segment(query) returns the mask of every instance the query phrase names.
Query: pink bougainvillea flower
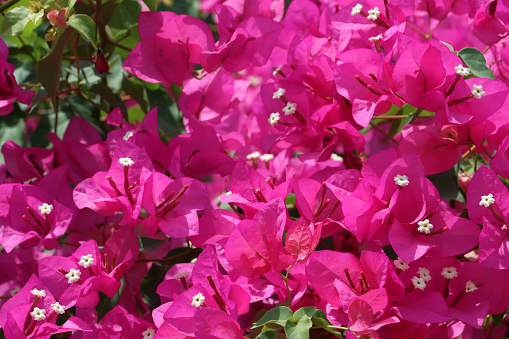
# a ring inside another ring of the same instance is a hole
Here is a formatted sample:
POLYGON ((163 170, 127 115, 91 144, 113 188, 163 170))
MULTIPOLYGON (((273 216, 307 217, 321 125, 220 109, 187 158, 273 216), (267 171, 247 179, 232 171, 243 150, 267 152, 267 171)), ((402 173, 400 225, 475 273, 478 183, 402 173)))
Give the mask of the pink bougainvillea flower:
POLYGON ((76 186, 74 190, 74 200, 77 207, 81 209, 87 207, 106 216, 110 216, 122 212, 123 216, 121 224, 135 223, 140 212, 144 186, 147 179, 154 170, 152 163, 145 151, 137 146, 122 140, 117 145, 111 166, 108 172, 98 172, 91 178, 85 180, 76 186))
POLYGON ((153 237, 159 228, 166 234, 172 237, 182 238, 190 236, 198 235, 199 225, 197 211, 203 210, 207 203, 207 189, 204 184, 195 179, 189 178, 184 178, 173 180, 169 178, 165 175, 154 171, 146 181, 142 205, 149 215, 142 223, 147 233, 153 237))
POLYGON ((53 26, 58 26, 62 29, 64 29, 68 27, 67 23, 66 22, 66 13, 69 12, 69 8, 62 8, 64 9, 50 11, 47 15, 47 17, 50 22, 53 26))
POLYGON ((14 103, 16 100, 27 105, 31 102, 32 98, 35 94, 35 92, 22 89, 17 83, 14 77, 14 65, 7 62, 9 51, 3 39, 0 43, 0 115, 6 115, 12 112, 14 103))
POLYGON ((4 156, 7 172, 12 176, 14 181, 25 184, 35 183, 53 168, 55 154, 53 150, 31 147, 27 148, 21 147, 9 140, 2 147, 2 153, 4 156))
POLYGON ((170 12, 142 12, 139 19, 140 41, 131 52, 123 64, 124 69, 145 81, 155 83, 160 82, 169 88, 172 82, 181 86, 184 79, 190 76, 192 66, 200 63, 200 56, 202 51, 211 51, 215 49, 212 33, 208 25, 199 19, 185 15, 180 15, 170 12), (173 62, 167 62, 170 58, 173 62))
POLYGON ((479 240, 479 263, 484 266, 500 269, 504 269, 509 268, 509 254, 508 250, 509 242, 509 232, 508 228, 509 222, 509 191, 498 177, 495 172, 483 164, 475 174, 469 184, 467 194, 467 203, 470 220, 483 225, 479 240))

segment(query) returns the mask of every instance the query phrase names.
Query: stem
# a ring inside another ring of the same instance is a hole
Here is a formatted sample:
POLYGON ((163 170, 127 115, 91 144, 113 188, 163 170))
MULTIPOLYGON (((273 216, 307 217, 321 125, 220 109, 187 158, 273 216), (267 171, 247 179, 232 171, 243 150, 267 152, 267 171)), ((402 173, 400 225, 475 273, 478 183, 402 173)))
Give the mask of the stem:
POLYGON ((283 276, 283 278, 285 281, 286 288, 287 292, 287 300, 290 300, 290 294, 288 280, 289 274, 291 269, 295 264, 297 261, 297 259, 295 259, 295 260, 290 266, 287 271, 285 276, 283 276))
MULTIPOLYGON (((377 125, 371 122, 370 121, 370 125, 378 131, 385 135, 387 138, 389 135, 389 134, 377 125)), ((394 139, 394 137, 393 137, 389 139, 394 142, 397 145, 399 145, 399 142, 394 139)))
POLYGON ((406 25, 411 28, 424 37, 424 38, 429 39, 428 35, 421 30, 419 28, 412 24, 408 22, 406 22, 406 25))
POLYGON ((28 53, 31 58, 34 62, 35 63, 37 63, 37 61, 28 47, 25 43, 23 39, 22 40, 21 36, 17 36, 17 37, 22 44, 24 48, 28 53))
POLYGON ((18 2, 20 1, 18 0, 12 0, 0 6, 0 12, 2 12, 18 2))

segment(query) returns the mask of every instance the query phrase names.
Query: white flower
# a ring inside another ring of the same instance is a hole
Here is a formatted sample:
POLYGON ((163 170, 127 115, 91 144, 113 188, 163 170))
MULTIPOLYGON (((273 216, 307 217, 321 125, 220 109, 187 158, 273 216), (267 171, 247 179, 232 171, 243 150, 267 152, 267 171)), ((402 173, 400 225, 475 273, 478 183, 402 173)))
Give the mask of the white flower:
POLYGON ((403 261, 399 256, 395 261, 394 259, 394 265, 399 269, 403 271, 409 269, 409 265, 403 261))
POLYGON ((343 161, 343 158, 340 156, 334 153, 332 153, 331 156, 331 160, 336 161, 343 161))
POLYGON ((378 7, 374 7, 372 10, 368 10, 368 14, 367 19, 369 19, 373 21, 377 20, 380 14, 378 7))
POLYGON ((65 307, 60 304, 59 302, 55 302, 54 304, 51 304, 51 307, 54 312, 60 314, 64 314, 65 312, 65 307))
POLYGON ((65 277, 68 278, 68 282, 69 284, 77 282, 80 278, 81 275, 81 271, 73 268, 71 268, 69 272, 69 273, 66 274, 65 277))
POLYGON ((38 207, 40 211, 41 214, 45 214, 46 215, 50 214, 54 207, 52 204, 42 203, 44 204, 38 207))
POLYGON ((465 67, 461 64, 455 67, 455 69, 457 74, 463 77, 470 75, 470 73, 471 73, 469 68, 465 67))
POLYGON ((94 259, 91 253, 86 255, 82 255, 78 264, 83 267, 86 268, 90 267, 93 263, 94 259))
POLYGON ((153 339, 155 336, 155 330, 151 327, 150 327, 146 329, 146 330, 142 332, 143 338, 144 339, 153 339))
POLYGON ((495 203, 495 199, 494 199, 492 194, 490 192, 490 194, 483 196, 481 196, 481 201, 479 202, 479 206, 489 207, 491 204, 495 203))
POLYGON ((411 279, 414 286, 414 288, 424 290, 424 289, 426 286, 426 284, 424 280, 423 279, 416 276, 415 276, 411 279))
POLYGON ((38 290, 34 288, 34 289, 30 291, 33 295, 41 298, 46 297, 46 293, 45 290, 38 290))
POLYGON ((46 310, 44 309, 40 309, 37 307, 36 306, 30 314, 35 321, 45 320, 46 319, 45 312, 46 314, 46 310))
POLYGON ((134 135, 134 132, 133 131, 129 131, 124 135, 123 140, 125 140, 126 141, 134 135))
POLYGON ((398 185, 403 187, 408 185, 409 183, 408 177, 405 175, 399 175, 399 174, 394 177, 395 184, 396 183, 398 185))
POLYGON ((251 86, 256 86, 260 85, 263 81, 264 80, 260 77, 256 76, 249 76, 248 79, 249 83, 250 81, 251 86))
POLYGON ((478 289, 478 287, 470 280, 466 283, 465 288, 466 286, 465 291, 467 293, 468 293, 472 292, 478 289))
POLYGON ((444 267, 441 273, 442 276, 446 279, 452 279, 458 276, 458 273, 456 268, 454 267, 444 267))
POLYGON ((191 304, 192 306, 199 307, 204 303, 205 299, 205 298, 202 293, 197 293, 193 298, 193 300, 191 304))
POLYGON ((288 102, 286 106, 282 110, 285 114, 286 115, 291 115, 295 113, 296 112, 297 104, 295 103, 288 102))
POLYGON ((424 267, 419 267, 418 271, 416 272, 418 273, 420 278, 422 278, 424 282, 427 282, 431 280, 432 278, 430 275, 430 271, 424 267))
POLYGON ((37 177, 32 177, 34 178, 29 179, 23 183, 26 185, 33 183, 37 180, 37 177))
POLYGON ((285 89, 281 88, 280 88, 275 92, 273 94, 273 99, 280 99, 285 93, 286 92, 285 89))
POLYGON ((231 195, 234 193, 231 191, 227 191, 229 192, 225 192, 225 195, 229 196, 227 195, 231 195))
POLYGON ((281 69, 282 69, 283 65, 279 65, 273 72, 273 76, 276 76, 281 69))
POLYGON ((127 157, 123 158, 121 158, 117 161, 125 167, 126 166, 132 166, 134 163, 135 162, 131 159, 127 157))
POLYGON ((274 155, 272 154, 264 154, 259 157, 260 161, 269 161, 273 159, 274 159, 274 155))
POLYGON ((259 153, 261 152, 255 151, 251 153, 246 156, 246 159, 249 160, 259 158, 261 154, 259 153))
POLYGON ((372 42, 382 40, 383 38, 381 34, 380 35, 372 37, 371 36, 368 40, 372 42))
POLYGON ((280 119, 280 114, 278 113, 271 113, 271 114, 268 120, 270 125, 273 126, 276 124, 277 124, 280 119))
POLYGON ((471 92, 474 97, 478 99, 480 99, 486 94, 484 90, 483 92, 483 86, 481 85, 473 85, 472 88, 471 92))
POLYGON ((430 220, 426 219, 422 221, 420 221, 418 222, 418 226, 419 226, 417 230, 420 232, 424 232, 426 234, 430 234, 431 230, 433 227, 433 225, 428 221, 430 220))
POLYGON ((352 10, 351 15, 353 16, 357 14, 360 14, 362 10, 363 6, 364 5, 358 4, 352 8, 352 10))

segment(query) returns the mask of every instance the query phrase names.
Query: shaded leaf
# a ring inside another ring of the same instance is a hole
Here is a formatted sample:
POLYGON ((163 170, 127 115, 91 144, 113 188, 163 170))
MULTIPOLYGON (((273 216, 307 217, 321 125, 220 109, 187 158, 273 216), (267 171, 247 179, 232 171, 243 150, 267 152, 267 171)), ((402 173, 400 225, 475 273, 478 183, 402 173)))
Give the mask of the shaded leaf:
POLYGON ((95 23, 93 19, 87 15, 81 14, 77 14, 67 21, 67 25, 77 30, 84 39, 92 43, 94 49, 97 49, 97 45, 95 23))
POLYGON ((292 310, 288 307, 284 306, 278 306, 266 312, 263 316, 253 327, 254 328, 267 324, 269 322, 274 322, 280 325, 285 326, 287 320, 291 318, 293 314, 292 310))
POLYGON ((462 59, 465 64, 470 70, 473 76, 481 78, 485 78, 496 79, 493 73, 486 65, 486 60, 482 52, 474 48, 470 47, 466 47, 458 52, 458 56, 462 59))
POLYGON ((16 36, 22 34, 24 30, 30 19, 29 17, 30 13, 27 7, 16 7, 7 13, 4 17, 2 21, 1 27, 1 31, 2 35, 12 36, 16 36))

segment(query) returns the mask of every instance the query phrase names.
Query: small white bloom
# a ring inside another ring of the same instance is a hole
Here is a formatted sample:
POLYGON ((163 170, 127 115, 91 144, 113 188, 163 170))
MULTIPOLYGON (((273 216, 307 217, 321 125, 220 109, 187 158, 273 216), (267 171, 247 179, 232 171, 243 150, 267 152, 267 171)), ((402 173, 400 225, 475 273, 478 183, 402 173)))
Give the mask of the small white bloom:
POLYGON ((38 207, 40 211, 41 214, 45 214, 46 215, 50 214, 54 207, 52 204, 42 203, 44 204, 38 207))
POLYGON ((21 289, 20 287, 16 287, 14 288, 10 291, 10 295, 13 296, 15 296, 21 289))
POLYGON ((470 280, 466 283, 465 288, 466 286, 465 291, 467 293, 468 293, 472 292, 478 289, 478 287, 470 280))
POLYGON ((424 290, 424 289, 426 286, 426 284, 424 280, 423 279, 416 276, 415 276, 411 279, 413 284, 414 288, 424 290))
POLYGON ((143 338, 144 339, 153 339, 155 336, 155 330, 151 327, 150 327, 146 329, 146 330, 142 332, 143 338))
POLYGON ((339 161, 339 162, 343 161, 343 158, 340 156, 334 153, 332 153, 331 156, 331 160, 335 161, 339 161))
POLYGON ((204 303, 205 299, 205 298, 202 293, 197 293, 193 298, 193 300, 191 304, 192 306, 199 307, 204 303))
POLYGON ((125 167, 126 166, 132 166, 134 163, 135 162, 131 159, 127 157, 123 158, 121 158, 117 161, 125 167))
POLYGON ((286 116, 287 115, 291 115, 295 113, 296 112, 297 104, 295 103, 288 102, 286 106, 282 109, 286 116))
POLYGON ((469 68, 465 67, 461 64, 455 67, 455 69, 457 74, 463 77, 470 75, 471 72, 469 68))
POLYGON ((263 81, 264 80, 260 77, 258 76, 249 76, 248 79, 249 83, 250 81, 251 86, 256 86, 260 85, 263 81))
POLYGON ((41 298, 46 297, 46 293, 45 290, 38 290, 34 288, 34 289, 30 291, 33 295, 41 298))
POLYGON ((93 263, 94 259, 91 253, 86 255, 82 255, 78 264, 83 267, 86 268, 90 267, 93 263))
POLYGON ((352 8, 352 10, 351 15, 353 16, 357 14, 360 14, 362 10, 363 6, 364 5, 358 4, 352 8))
POLYGON ((174 279, 177 279, 184 278, 190 275, 190 272, 188 271, 184 271, 179 273, 178 273, 173 276, 174 279))
POLYGON ((124 135, 123 140, 125 140, 126 141, 134 135, 134 132, 133 131, 129 131, 124 135))
POLYGON ((60 314, 64 314, 65 312, 65 307, 60 304, 59 302, 55 302, 54 304, 51 304, 51 307, 54 312, 60 314))
POLYGON ((285 89, 281 88, 280 88, 275 92, 273 94, 273 99, 280 99, 285 93, 286 92, 285 89))
POLYGON ((247 155, 246 158, 248 160, 255 159, 260 157, 261 153, 257 151, 256 151, 254 152, 253 152, 247 155))
POLYGON ((409 183, 408 177, 405 175, 399 175, 399 174, 394 177, 395 184, 396 183, 398 185, 403 187, 408 185, 409 183))
POLYGON ((264 154, 259 157, 260 161, 269 161, 273 159, 274 159, 274 155, 272 154, 264 154))
POLYGON ((481 196, 481 201, 479 202, 479 206, 489 207, 491 204, 495 203, 495 199, 494 199, 492 194, 490 192, 490 194, 483 196, 481 196))
POLYGON ((36 306, 30 314, 35 321, 39 321, 44 320, 46 319, 45 312, 46 314, 46 310, 45 309, 41 309, 37 307, 36 306))
POLYGON ((432 278, 430 275, 430 271, 424 267, 419 267, 418 271, 416 272, 418 273, 420 278, 422 278, 424 282, 427 282, 431 280, 432 278))
POLYGON ((29 179, 23 183, 26 185, 34 183, 37 179, 37 177, 32 177, 34 178, 29 179))
POLYGON ((80 278, 81 274, 81 271, 73 268, 71 268, 69 272, 65 276, 68 280, 68 282, 69 284, 77 282, 80 278))
POLYGON ((224 194, 226 195, 229 196, 227 195, 232 195, 233 194, 232 191, 229 191, 224 194))
POLYGON ((483 92, 483 86, 481 85, 473 85, 471 92, 472 94, 475 98, 480 99, 486 94, 484 90, 483 92))
POLYGON ((273 126, 276 124, 277 124, 280 119, 280 114, 278 113, 271 113, 271 114, 268 120, 270 125, 273 126))
POLYGON ((452 279, 458 276, 458 273, 456 268, 454 267, 444 267, 441 273, 442 276, 446 279, 452 279))
POLYGON ((281 69, 282 69, 283 65, 279 65, 273 72, 273 76, 276 76, 281 69))
POLYGON ((409 265, 403 261, 399 256, 395 261, 394 259, 394 265, 399 269, 403 271, 409 269, 409 265))
POLYGON ((426 234, 430 234, 431 230, 433 227, 433 225, 428 221, 430 220, 426 219, 422 221, 420 221, 418 222, 418 226, 419 226, 417 230, 420 232, 424 232, 426 234))
POLYGON ((367 18, 373 21, 377 20, 380 14, 378 7, 374 7, 372 10, 368 10, 368 14, 369 14, 367 18))
POLYGON ((380 33, 380 35, 369 38, 368 40, 372 42, 377 41, 379 41, 383 39, 382 35, 380 33))

